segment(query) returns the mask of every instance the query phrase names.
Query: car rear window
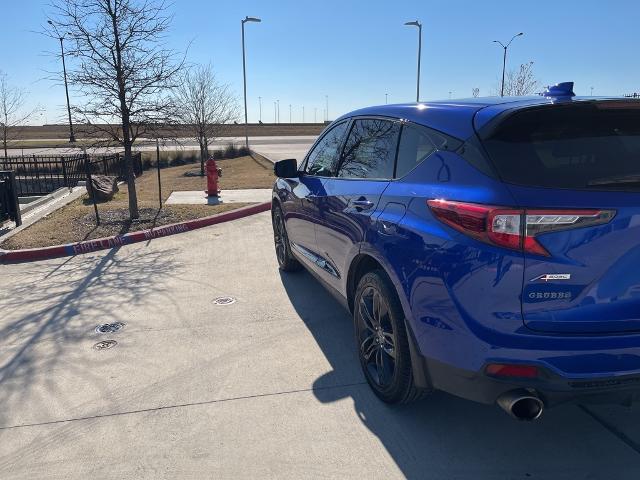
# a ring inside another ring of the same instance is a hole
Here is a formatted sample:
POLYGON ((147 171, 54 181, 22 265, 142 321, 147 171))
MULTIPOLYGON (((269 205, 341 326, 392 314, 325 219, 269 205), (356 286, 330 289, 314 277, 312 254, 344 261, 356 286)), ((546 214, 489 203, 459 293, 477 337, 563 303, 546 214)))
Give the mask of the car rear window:
POLYGON ((506 182, 528 186, 574 189, 640 189, 640 103, 621 101, 606 101, 581 104, 555 105, 525 110, 508 118, 482 141, 500 176, 506 182))

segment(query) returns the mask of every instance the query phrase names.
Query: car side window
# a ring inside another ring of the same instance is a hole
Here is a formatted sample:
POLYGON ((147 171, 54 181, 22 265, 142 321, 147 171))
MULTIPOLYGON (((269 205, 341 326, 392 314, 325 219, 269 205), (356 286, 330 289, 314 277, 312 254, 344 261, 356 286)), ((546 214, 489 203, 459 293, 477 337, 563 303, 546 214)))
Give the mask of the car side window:
POLYGON ((355 178, 388 179, 392 178, 400 124, 396 122, 379 119, 355 120, 346 141, 339 170, 337 176, 343 178, 355 178))
POLYGON ((405 124, 402 129, 397 159, 395 178, 401 178, 423 161, 423 160, 436 151, 436 147, 432 141, 428 130, 411 125, 405 124))
POLYGON ((434 152, 437 150, 443 151, 453 151, 459 148, 463 142, 453 137, 429 128, 417 125, 409 124, 404 124, 402 130, 401 137, 399 145, 395 177, 400 178, 404 176, 434 152))
POLYGON ((340 149, 348 124, 346 121, 332 127, 315 146, 308 156, 305 172, 310 175, 325 176, 333 176, 338 159, 340 149))

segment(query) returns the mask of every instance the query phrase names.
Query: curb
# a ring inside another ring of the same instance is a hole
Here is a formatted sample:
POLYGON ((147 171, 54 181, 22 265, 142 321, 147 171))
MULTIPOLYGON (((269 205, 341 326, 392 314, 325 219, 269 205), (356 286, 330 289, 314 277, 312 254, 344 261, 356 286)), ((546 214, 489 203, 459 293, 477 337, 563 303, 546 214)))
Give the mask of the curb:
POLYGON ((117 248, 126 245, 186 232, 268 211, 271 209, 271 201, 217 214, 211 216, 134 232, 114 236, 68 244, 33 249, 11 250, 0 250, 0 264, 19 263, 42 260, 89 253, 101 250, 117 248))

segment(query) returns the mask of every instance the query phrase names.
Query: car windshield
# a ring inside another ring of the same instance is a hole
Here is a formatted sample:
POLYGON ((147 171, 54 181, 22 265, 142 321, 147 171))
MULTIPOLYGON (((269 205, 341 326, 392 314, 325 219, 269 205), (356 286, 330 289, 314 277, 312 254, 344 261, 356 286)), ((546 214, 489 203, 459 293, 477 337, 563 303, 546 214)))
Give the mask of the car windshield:
POLYGON ((525 110, 506 119, 489 137, 484 139, 484 144, 502 179, 507 182, 527 186, 574 189, 638 189, 640 173, 640 104, 633 102, 590 102, 582 104, 555 105, 525 110))

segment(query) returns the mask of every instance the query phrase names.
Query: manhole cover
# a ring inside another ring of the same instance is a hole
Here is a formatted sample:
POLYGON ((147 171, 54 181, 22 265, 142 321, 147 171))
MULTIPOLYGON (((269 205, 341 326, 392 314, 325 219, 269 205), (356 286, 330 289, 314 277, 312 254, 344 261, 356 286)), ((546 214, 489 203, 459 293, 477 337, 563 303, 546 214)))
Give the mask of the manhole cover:
POLYGON ((113 333, 117 332, 122 329, 125 325, 124 323, 120 322, 114 322, 116 323, 107 324, 103 324, 99 325, 95 328, 95 332, 103 334, 104 333, 113 333))
POLYGON ((106 340, 99 342, 94 345, 93 348, 98 350, 107 349, 111 348, 117 345, 117 342, 114 340, 106 340))
POLYGON ((213 300, 214 305, 229 305, 235 303, 235 298, 228 296, 221 296, 223 297, 218 297, 213 300))

